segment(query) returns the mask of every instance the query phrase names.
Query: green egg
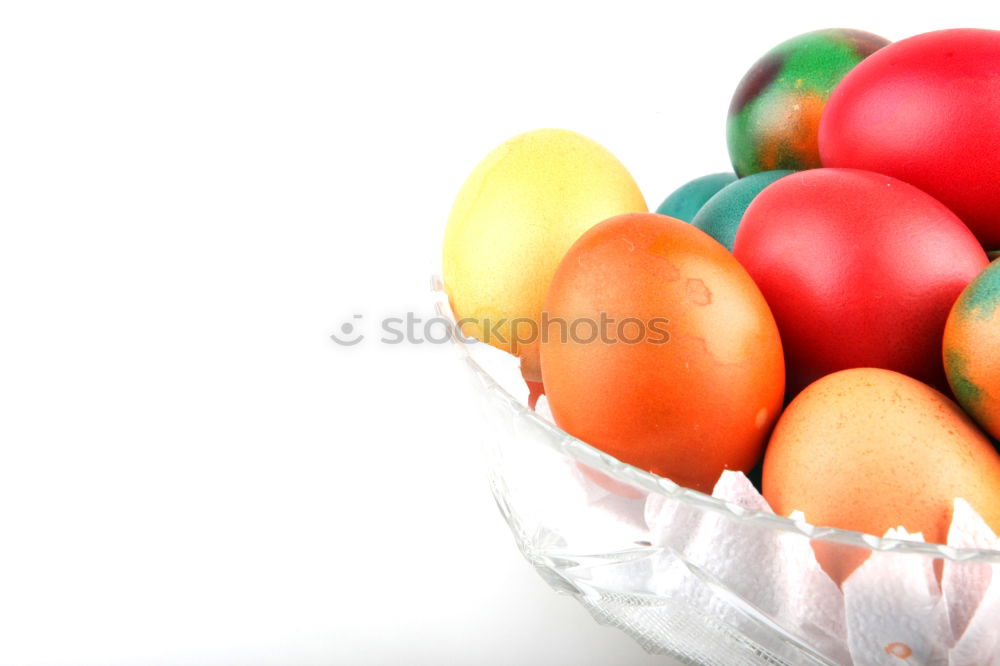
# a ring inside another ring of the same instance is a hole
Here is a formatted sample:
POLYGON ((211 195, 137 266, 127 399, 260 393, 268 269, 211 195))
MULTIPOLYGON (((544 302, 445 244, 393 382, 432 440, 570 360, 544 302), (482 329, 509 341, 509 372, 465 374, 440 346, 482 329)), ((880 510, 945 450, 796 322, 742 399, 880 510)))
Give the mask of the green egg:
POLYGON ((736 233, 745 211, 756 196, 770 184, 794 172, 790 170, 773 170, 754 174, 740 179, 726 186, 710 198, 698 212, 692 221, 693 225, 711 236, 732 252, 736 233))
POLYGON ((690 181, 678 188, 665 199, 656 210, 656 213, 669 216, 690 223, 703 205, 715 194, 723 188, 737 180, 735 173, 716 173, 703 176, 690 181))

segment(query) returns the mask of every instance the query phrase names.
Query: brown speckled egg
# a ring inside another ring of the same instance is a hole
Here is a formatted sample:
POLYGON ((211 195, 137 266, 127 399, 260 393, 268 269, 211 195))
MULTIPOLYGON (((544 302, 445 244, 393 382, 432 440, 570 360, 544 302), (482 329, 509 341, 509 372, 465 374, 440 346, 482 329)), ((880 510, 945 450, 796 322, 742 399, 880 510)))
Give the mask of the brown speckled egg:
MULTIPOLYGON (((955 497, 965 498, 995 531, 1000 532, 1000 458, 988 439, 953 401, 926 385, 905 375, 883 369, 857 368, 828 375, 810 385, 792 401, 778 421, 766 451, 763 469, 763 494, 777 514, 786 516, 799 509, 810 523, 882 536, 890 528, 902 526, 911 533, 920 532, 928 542, 945 543, 955 497)), ((817 542, 813 544, 821 565, 839 584, 863 561, 867 554, 817 542)))

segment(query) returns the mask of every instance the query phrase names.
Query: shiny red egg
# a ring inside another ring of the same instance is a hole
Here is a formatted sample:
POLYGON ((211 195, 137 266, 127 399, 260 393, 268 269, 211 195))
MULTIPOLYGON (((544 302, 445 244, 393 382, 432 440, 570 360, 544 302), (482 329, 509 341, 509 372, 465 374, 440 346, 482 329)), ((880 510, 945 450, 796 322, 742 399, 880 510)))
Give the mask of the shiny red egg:
POLYGON ((957 29, 925 33, 887 45, 858 64, 842 79, 829 98, 819 125, 819 150, 822 166, 858 168, 887 174, 918 187, 942 202, 964 221, 988 250, 1000 249, 1000 30, 957 29))
POLYGON ((911 185, 891 177, 860 170, 827 168, 804 171, 777 181, 761 192, 746 211, 735 239, 734 254, 759 286, 775 317, 784 347, 789 389, 793 394, 822 376, 847 368, 870 367, 894 370, 947 390, 940 350, 946 318, 958 294, 989 264, 986 254, 968 228, 944 205, 911 185))

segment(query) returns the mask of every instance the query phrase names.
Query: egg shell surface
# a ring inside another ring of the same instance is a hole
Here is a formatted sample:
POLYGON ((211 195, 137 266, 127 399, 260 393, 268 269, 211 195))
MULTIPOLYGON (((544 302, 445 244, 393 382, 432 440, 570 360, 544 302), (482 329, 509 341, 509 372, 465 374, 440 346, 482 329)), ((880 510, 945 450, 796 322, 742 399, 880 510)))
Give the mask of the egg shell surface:
POLYGON ((549 320, 568 322, 568 336, 557 325, 542 342, 541 357, 543 380, 554 421, 564 430, 622 461, 696 489, 709 493, 724 469, 748 471, 759 461, 765 440, 780 409, 784 391, 784 365, 777 329, 760 291, 732 255, 709 236, 682 221, 655 214, 618 215, 591 229, 572 246, 555 273, 544 309, 549 320), (585 322, 608 322, 594 327, 585 322))
POLYGON ((967 227, 941 203, 912 186, 888 176, 852 169, 816 169, 795 173, 768 186, 754 199, 743 217, 734 242, 734 254, 760 287, 777 321, 785 349, 789 389, 793 394, 823 375, 853 367, 880 367, 901 372, 948 391, 941 356, 941 341, 949 311, 963 289, 989 264, 985 253, 967 227))
POLYGON ((703 205, 717 192, 738 179, 734 173, 711 173, 695 179, 684 184, 668 196, 654 212, 687 222, 691 222, 694 217, 703 205))
POLYGON ((732 98, 727 121, 727 142, 734 169, 740 177, 763 171, 785 169, 797 170, 815 168, 821 165, 817 138, 821 116, 832 91, 846 74, 865 58, 890 42, 884 38, 860 30, 844 29, 826 29, 803 34, 783 42, 760 58, 743 77, 732 98))
POLYGON ((729 184, 709 199, 692 220, 692 224, 708 234, 732 252, 736 233, 746 210, 757 195, 770 184, 795 172, 788 170, 777 170, 757 173, 742 178, 729 184))
POLYGON ((532 340, 531 325, 537 325, 551 277, 566 251, 583 232, 611 216, 648 209, 632 176, 612 154, 591 139, 567 130, 541 129, 518 135, 492 151, 471 173, 456 198, 446 227, 442 265, 444 286, 456 319, 460 322, 463 334, 486 342, 521 358, 522 372, 529 381, 540 381, 537 339, 532 340))
MULTIPOLYGON (((955 403, 928 386, 902 374, 883 369, 857 368, 830 374, 807 387, 786 407, 769 441, 763 467, 763 494, 776 513, 786 516, 798 509, 812 525, 845 529, 881 537, 888 529, 903 526, 908 532, 921 532, 927 542, 946 543, 955 497, 966 499, 995 531, 1000 527, 1000 457, 984 434, 955 403)), ((820 564, 840 582, 865 558, 865 554, 816 543, 820 564)))
POLYGON ((948 380, 957 401, 993 438, 1000 439, 1000 263, 995 261, 965 288, 951 310, 945 329, 943 343, 943 361, 948 380))
POLYGON ((956 29, 926 33, 895 42, 867 58, 844 77, 831 96, 819 125, 819 148, 823 166, 860 168, 890 175, 918 187, 947 205, 968 225, 988 250, 1000 250, 1000 121, 1000 30, 956 29))

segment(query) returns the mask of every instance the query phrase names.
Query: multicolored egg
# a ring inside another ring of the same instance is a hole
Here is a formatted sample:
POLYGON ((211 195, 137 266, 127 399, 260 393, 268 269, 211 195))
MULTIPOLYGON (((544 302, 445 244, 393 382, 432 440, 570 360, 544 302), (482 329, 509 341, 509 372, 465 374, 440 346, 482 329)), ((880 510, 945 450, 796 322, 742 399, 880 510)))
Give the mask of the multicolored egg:
POLYGON ((784 392, 784 363, 777 327, 760 291, 738 261, 710 236, 679 220, 649 213, 612 217, 588 231, 570 248, 554 275, 546 301, 540 360, 544 385, 555 422, 567 432, 631 465, 709 493, 724 469, 750 471, 760 458, 767 436, 781 408, 784 392))
POLYGON ((832 90, 848 72, 868 56, 889 43, 886 39, 864 31, 848 29, 828 29, 803 34, 780 44, 757 61, 740 82, 731 101, 727 124, 729 154, 737 174, 743 176, 762 171, 782 169, 802 170, 821 166, 817 139, 820 119, 832 90))
POLYGON ((963 291, 951 311, 945 329, 943 341, 943 354, 945 371, 954 395, 966 411, 988 432, 995 438, 1000 439, 1000 263, 994 262, 963 291))
POLYGON ((665 215, 679 220, 690 222, 705 203, 720 190, 737 180, 737 176, 733 173, 726 172, 706 175, 688 182, 680 187, 668 196, 655 211, 658 214, 665 215))
POLYGON ((788 170, 778 170, 757 173, 740 179, 723 188, 704 204, 692 220, 692 224, 708 234, 731 251, 738 228, 745 212, 755 197, 770 184, 795 172, 788 170))

